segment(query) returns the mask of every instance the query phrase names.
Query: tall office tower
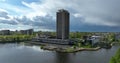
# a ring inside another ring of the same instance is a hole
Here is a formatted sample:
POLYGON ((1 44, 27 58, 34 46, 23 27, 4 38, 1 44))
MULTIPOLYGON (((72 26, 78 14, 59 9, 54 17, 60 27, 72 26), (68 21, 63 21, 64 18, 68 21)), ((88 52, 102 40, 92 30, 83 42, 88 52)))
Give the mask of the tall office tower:
POLYGON ((57 39, 69 39, 69 12, 67 10, 61 9, 59 10, 58 11, 56 17, 57 17, 56 21, 57 20, 56 24, 57 23, 56 27, 57 25, 57 39))

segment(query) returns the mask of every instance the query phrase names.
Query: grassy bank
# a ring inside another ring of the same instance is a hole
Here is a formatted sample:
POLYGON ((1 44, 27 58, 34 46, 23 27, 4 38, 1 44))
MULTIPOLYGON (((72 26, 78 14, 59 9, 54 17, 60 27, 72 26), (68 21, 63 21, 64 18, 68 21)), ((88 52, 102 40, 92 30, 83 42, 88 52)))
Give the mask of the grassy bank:
POLYGON ((120 48, 119 48, 115 55, 112 57, 109 63, 120 63, 120 48))

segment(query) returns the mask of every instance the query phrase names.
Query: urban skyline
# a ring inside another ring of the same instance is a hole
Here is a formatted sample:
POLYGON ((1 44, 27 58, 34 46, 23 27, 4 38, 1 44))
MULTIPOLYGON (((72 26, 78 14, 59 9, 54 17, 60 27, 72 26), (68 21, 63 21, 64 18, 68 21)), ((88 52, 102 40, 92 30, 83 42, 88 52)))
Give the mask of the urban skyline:
POLYGON ((0 3, 1 4, 0 9, 0 30, 6 29, 15 30, 28 29, 32 28, 36 31, 41 31, 39 30, 46 31, 55 31, 56 29, 56 20, 55 16, 56 16, 54 12, 61 8, 68 10, 71 14, 70 25, 70 31, 76 31, 89 32, 93 31, 94 32, 100 32, 98 31, 107 32, 105 31, 112 32, 114 31, 119 32, 120 30, 120 26, 119 25, 120 21, 119 17, 120 13, 119 12, 120 10, 119 5, 120 1, 118 0, 108 0, 110 1, 99 0, 101 1, 97 0, 90 1, 76 0, 72 1, 72 2, 67 0, 63 2, 63 0, 56 0, 58 1, 48 0, 43 1, 39 0, 11 0, 13 1, 7 0, 1 0, 0 3), (69 3, 69 5, 66 5, 66 3, 69 3))

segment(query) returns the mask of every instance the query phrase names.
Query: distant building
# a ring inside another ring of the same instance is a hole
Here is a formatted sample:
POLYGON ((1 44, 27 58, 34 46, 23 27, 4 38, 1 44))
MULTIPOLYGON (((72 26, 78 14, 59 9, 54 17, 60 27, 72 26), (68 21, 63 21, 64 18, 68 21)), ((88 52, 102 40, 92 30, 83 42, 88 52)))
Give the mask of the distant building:
POLYGON ((101 42, 102 37, 100 36, 92 35, 94 36, 83 36, 83 40, 84 40, 83 44, 91 43, 89 44, 93 45, 96 44, 100 42, 101 42))
POLYGON ((120 40, 120 33, 116 33, 115 36, 115 40, 118 41, 120 40))
POLYGON ((32 35, 34 31, 32 30, 34 29, 30 29, 26 30, 20 30, 20 33, 23 34, 32 35))
POLYGON ((36 34, 36 38, 45 38, 46 39, 50 37, 50 36, 42 34, 38 34, 40 33, 36 34))
POLYGON ((92 41, 92 45, 97 44, 95 43, 101 42, 101 36, 91 36, 90 40, 92 41))
POLYGON ((28 30, 27 34, 32 35, 34 31, 33 29, 28 29, 28 30))
POLYGON ((1 30, 1 35, 10 35, 10 30, 1 30))
POLYGON ((69 12, 67 10, 61 9, 59 11, 58 9, 57 16, 56 14, 57 20, 56 24, 57 28, 56 26, 57 35, 57 39, 69 39, 69 12))

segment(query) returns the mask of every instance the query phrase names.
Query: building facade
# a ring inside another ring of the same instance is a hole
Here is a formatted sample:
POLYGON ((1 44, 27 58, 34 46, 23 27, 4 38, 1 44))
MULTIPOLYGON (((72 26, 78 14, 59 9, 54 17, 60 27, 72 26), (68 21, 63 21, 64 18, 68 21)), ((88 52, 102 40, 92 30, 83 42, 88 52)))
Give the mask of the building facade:
POLYGON ((56 15, 57 19, 55 20, 57 20, 56 25, 57 26, 56 29, 57 35, 57 39, 69 39, 69 15, 70 15, 68 11, 63 9, 59 9, 61 10, 57 10, 59 11, 55 14, 58 14, 56 15))
POLYGON ((33 29, 29 29, 27 30, 20 30, 20 32, 21 34, 32 35, 34 31, 33 29))
POLYGON ((10 30, 1 30, 0 33, 0 35, 10 35, 10 30))

